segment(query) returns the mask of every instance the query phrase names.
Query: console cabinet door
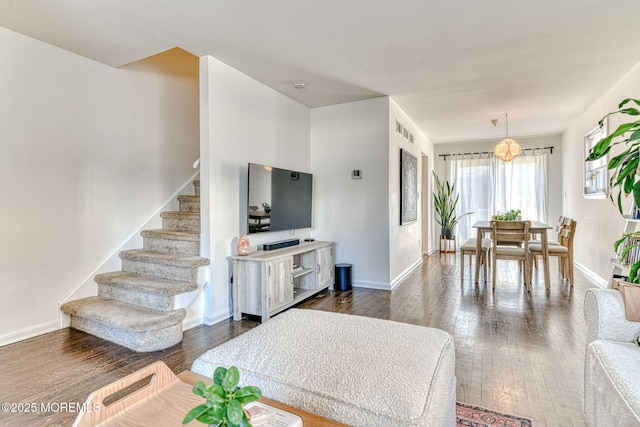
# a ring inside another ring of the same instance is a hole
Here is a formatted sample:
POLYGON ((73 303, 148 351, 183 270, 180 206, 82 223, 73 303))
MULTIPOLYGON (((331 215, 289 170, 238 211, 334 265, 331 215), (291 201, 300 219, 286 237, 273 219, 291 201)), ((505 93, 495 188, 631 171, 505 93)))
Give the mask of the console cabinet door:
POLYGON ((323 288, 331 285, 334 283, 333 260, 333 245, 329 245, 316 250, 317 272, 317 288, 323 288))
POLYGON ((268 310, 270 311, 293 301, 293 262, 291 257, 284 257, 267 262, 267 292, 268 310))

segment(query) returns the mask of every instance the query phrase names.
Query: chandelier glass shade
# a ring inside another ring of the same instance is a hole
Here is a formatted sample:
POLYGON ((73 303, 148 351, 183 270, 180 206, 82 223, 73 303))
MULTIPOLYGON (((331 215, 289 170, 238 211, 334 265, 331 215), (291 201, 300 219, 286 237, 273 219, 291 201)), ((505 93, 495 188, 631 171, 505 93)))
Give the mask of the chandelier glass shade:
POLYGON ((499 159, 505 162, 509 162, 519 155, 520 155, 522 151, 521 147, 518 142, 510 138, 505 138, 498 143, 494 148, 494 155, 499 159))
MULTIPOLYGON (((506 125, 506 137, 498 143, 494 148, 494 155, 499 159, 505 162, 509 162, 511 161, 522 153, 522 149, 518 142, 508 137, 508 113, 505 113, 506 125)), ((496 127, 501 120, 492 120, 492 122, 496 127)))

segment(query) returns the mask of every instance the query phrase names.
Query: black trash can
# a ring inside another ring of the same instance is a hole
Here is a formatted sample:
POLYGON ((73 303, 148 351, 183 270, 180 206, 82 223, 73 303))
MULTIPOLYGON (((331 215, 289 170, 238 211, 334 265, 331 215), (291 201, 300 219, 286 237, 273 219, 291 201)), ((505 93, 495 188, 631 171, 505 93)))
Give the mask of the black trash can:
POLYGON ((345 263, 335 264, 335 283, 334 288, 335 290, 344 291, 352 289, 352 264, 345 263))

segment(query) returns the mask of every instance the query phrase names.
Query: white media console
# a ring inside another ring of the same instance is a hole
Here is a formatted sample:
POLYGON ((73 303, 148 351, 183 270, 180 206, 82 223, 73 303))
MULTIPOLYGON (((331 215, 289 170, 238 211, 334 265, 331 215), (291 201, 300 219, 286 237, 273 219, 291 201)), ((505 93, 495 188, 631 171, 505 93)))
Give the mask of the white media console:
POLYGON ((241 320, 242 313, 261 316, 261 321, 265 322, 273 315, 288 308, 325 289, 333 287, 334 281, 334 242, 315 241, 313 242, 303 242, 298 245, 269 251, 255 251, 245 256, 233 256, 229 257, 233 262, 233 298, 234 320, 241 320))

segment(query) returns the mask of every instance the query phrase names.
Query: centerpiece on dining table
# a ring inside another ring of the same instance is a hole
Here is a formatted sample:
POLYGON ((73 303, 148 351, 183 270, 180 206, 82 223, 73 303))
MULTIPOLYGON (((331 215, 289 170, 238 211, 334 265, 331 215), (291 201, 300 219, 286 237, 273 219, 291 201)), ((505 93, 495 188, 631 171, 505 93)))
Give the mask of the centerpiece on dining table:
POLYGON ((500 212, 500 211, 496 214, 492 216, 492 220, 505 221, 520 221, 521 219, 521 210, 517 209, 512 209, 507 212, 503 213, 500 212))

